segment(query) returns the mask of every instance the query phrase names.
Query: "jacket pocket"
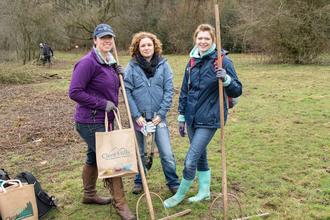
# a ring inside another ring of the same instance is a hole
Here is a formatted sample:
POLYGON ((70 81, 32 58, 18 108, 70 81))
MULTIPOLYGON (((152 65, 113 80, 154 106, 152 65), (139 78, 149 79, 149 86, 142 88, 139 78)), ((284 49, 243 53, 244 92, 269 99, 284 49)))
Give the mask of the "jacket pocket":
POLYGON ((145 82, 144 83, 143 77, 142 79, 139 75, 135 75, 133 76, 134 78, 134 89, 137 89, 143 87, 143 86, 145 82))
POLYGON ((203 104, 203 105, 198 111, 196 115, 196 123, 200 125, 203 125, 212 126, 216 124, 216 119, 217 121, 216 115, 214 109, 215 102, 211 101, 209 101, 203 104))

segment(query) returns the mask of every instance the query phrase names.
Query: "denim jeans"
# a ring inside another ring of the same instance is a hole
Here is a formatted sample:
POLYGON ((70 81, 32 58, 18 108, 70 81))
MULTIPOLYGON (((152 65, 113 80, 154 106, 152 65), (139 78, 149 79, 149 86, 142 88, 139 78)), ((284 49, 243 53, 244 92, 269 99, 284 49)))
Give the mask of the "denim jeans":
MULTIPOLYGON (((166 119, 162 119, 162 120, 157 126, 155 134, 155 140, 159 153, 159 157, 160 157, 163 170, 167 183, 168 188, 175 188, 179 187, 180 183, 178 182, 179 178, 176 173, 176 167, 175 160, 171 145, 169 132, 167 123, 166 119)), ((140 131, 135 131, 136 136, 141 158, 143 165, 145 173, 146 175, 145 161, 144 150, 143 135, 140 131)), ((136 186, 140 186, 143 187, 140 173, 140 169, 138 174, 135 178, 134 182, 136 186)))
POLYGON ((189 180, 193 180, 195 177, 196 173, 196 169, 197 167, 197 171, 208 171, 209 169, 207 159, 207 146, 212 139, 214 135, 217 130, 216 128, 194 128, 187 125, 186 124, 189 139, 190 143, 190 147, 187 153, 184 164, 183 177, 184 179, 189 180))
MULTIPOLYGON (((104 123, 88 124, 77 122, 76 123, 76 130, 83 139, 87 144, 87 155, 85 163, 91 166, 97 167, 96 157, 95 138, 95 132, 105 132, 105 127, 104 123)), ((111 122, 112 129, 114 126, 114 122, 111 122)), ((109 124, 108 130, 110 131, 110 126, 109 124)))

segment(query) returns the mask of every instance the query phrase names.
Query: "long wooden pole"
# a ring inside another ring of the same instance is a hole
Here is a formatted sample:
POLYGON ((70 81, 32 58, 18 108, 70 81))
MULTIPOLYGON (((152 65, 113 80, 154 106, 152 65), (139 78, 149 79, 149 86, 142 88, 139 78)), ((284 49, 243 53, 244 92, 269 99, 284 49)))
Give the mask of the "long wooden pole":
MULTIPOLYGON (((137 144, 136 136, 134 134, 135 143, 135 147, 138 160, 138 163, 143 185, 143 188, 146 195, 146 198, 150 216, 152 220, 155 220, 153 207, 152 204, 150 194, 148 187, 147 182, 145 175, 141 158, 138 145, 137 144)), ((124 98, 124 100, 127 112, 130 125, 131 128, 134 129, 134 126, 130 111, 125 88, 123 78, 121 74, 119 74, 119 77, 122 90, 124 98)), ((115 58, 117 62, 118 65, 119 63, 119 62, 115 44, 115 41, 114 43, 113 50, 115 58)))
MULTIPOLYGON (((221 143, 222 165, 222 187, 224 215, 224 220, 228 220, 228 203, 227 184, 226 169, 225 148, 225 143, 224 122, 224 116, 223 95, 223 85, 221 80, 220 79, 218 80, 219 86, 219 93, 220 115, 221 137, 221 143)), ((219 12, 219 8, 218 4, 215 4, 216 29, 217 50, 218 58, 218 66, 222 68, 221 49, 221 44, 220 25, 219 12)))

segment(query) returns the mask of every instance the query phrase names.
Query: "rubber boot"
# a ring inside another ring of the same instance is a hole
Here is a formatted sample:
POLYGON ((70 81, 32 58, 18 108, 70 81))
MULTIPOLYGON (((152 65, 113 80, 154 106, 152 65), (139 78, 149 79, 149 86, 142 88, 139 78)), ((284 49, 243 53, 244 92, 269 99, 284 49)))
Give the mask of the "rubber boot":
POLYGON ((103 205, 111 203, 112 199, 108 197, 102 197, 97 194, 96 186, 97 176, 98 178, 97 168, 89 165, 85 163, 83 168, 83 172, 82 175, 84 191, 83 192, 83 203, 88 204, 98 204, 103 205))
POLYGON ((164 202, 165 207, 168 208, 174 207, 181 202, 184 198, 191 185, 193 181, 194 180, 187 180, 183 178, 181 182, 178 190, 174 196, 169 198, 166 200, 164 202))
POLYGON ((210 169, 207 171, 197 171, 198 175, 199 189, 198 194, 194 197, 187 198, 189 202, 194 202, 206 200, 210 199, 210 177, 211 171, 210 169))
POLYGON ((130 210, 128 206, 125 198, 123 185, 121 177, 113 177, 115 178, 110 178, 104 179, 105 186, 108 188, 114 200, 113 205, 116 209, 116 213, 120 216, 122 220, 136 220, 136 218, 130 210))

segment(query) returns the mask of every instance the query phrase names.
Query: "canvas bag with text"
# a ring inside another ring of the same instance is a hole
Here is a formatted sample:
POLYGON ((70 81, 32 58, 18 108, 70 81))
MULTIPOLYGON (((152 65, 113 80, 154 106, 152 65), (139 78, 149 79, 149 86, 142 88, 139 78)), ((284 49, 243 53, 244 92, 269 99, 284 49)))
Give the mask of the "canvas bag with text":
POLYGON ((0 193, 0 208, 1 216, 4 220, 9 219, 22 220, 20 219, 29 220, 38 220, 38 212, 35 195, 34 186, 31 184, 23 184, 18 180, 8 180, 3 182, 1 186, 0 193), (5 182, 6 183, 14 184, 8 187, 4 187, 5 182))
POLYGON ((135 142, 135 133, 134 128, 122 129, 119 111, 118 114, 114 111, 115 116, 119 129, 120 130, 112 130, 110 133, 108 130, 108 120, 107 113, 105 113, 105 132, 95 132, 96 146, 96 156, 98 172, 98 178, 102 179, 107 178, 118 177, 128 175, 136 175, 138 172, 136 157, 135 142))

